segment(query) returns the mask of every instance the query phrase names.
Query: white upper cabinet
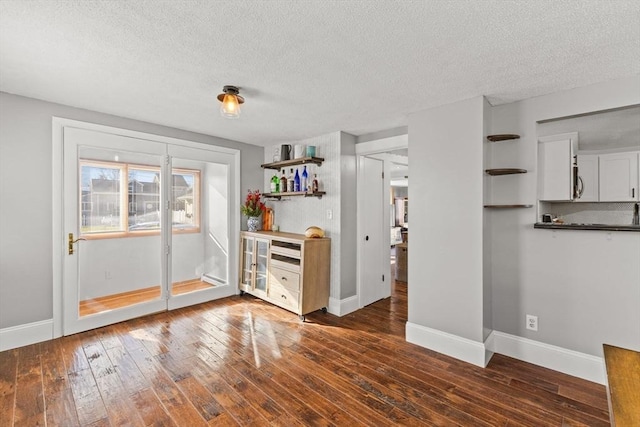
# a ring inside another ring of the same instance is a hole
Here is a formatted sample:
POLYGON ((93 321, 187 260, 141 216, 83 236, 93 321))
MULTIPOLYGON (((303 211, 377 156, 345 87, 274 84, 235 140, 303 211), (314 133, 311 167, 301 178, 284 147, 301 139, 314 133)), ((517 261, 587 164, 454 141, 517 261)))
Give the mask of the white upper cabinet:
POLYGON ((576 132, 544 137, 539 137, 538 154, 539 180, 538 184, 539 192, 539 199, 549 201, 568 201, 573 200, 574 192, 573 156, 577 149, 578 138, 578 134, 576 132))
POLYGON ((578 196, 575 201, 578 202, 594 202, 599 200, 599 156, 595 154, 578 154, 577 158, 579 183, 578 181, 578 196))
POLYGON ((639 152, 627 152, 625 153, 603 154, 599 155, 599 171, 600 201, 610 201, 614 202, 635 201, 639 201, 638 188, 639 179, 638 174, 638 170, 639 152))

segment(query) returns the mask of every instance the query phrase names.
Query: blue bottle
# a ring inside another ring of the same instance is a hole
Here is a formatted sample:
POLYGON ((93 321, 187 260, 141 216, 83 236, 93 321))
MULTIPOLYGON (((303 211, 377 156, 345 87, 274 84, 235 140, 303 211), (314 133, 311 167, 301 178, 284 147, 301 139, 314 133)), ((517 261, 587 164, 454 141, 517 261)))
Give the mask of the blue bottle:
POLYGON ((294 180, 294 192, 299 192, 301 191, 300 186, 300 177, 298 171, 298 169, 297 168, 295 173, 294 180))
POLYGON ((308 191, 308 175, 306 165, 305 165, 303 170, 301 184, 301 191, 306 192, 308 191))

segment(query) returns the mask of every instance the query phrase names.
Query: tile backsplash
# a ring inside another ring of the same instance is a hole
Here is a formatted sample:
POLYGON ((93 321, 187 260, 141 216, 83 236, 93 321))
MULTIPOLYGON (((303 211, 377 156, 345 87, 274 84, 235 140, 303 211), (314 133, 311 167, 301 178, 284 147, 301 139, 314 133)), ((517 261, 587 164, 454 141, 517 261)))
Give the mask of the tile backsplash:
POLYGON ((565 223, 598 224, 621 225, 630 225, 632 221, 634 202, 596 202, 592 203, 584 202, 539 202, 538 221, 541 221, 542 214, 549 213, 563 219, 565 223))

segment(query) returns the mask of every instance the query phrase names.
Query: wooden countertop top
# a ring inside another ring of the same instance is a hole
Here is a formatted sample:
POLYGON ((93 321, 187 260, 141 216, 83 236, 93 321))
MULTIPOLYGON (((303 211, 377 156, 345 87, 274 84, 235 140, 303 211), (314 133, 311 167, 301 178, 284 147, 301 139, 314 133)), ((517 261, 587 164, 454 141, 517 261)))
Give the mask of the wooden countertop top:
POLYGON ((608 385, 607 385, 611 425, 614 427, 640 426, 640 352, 604 344, 604 357, 606 368, 608 385))
POLYGON ((307 237, 303 234, 294 233, 279 231, 280 232, 266 231, 257 231, 253 232, 247 231, 242 231, 242 233, 254 234, 255 235, 262 236, 270 238, 288 239, 295 240, 308 240, 312 241, 325 240, 331 240, 327 237, 317 238, 313 238, 307 237))

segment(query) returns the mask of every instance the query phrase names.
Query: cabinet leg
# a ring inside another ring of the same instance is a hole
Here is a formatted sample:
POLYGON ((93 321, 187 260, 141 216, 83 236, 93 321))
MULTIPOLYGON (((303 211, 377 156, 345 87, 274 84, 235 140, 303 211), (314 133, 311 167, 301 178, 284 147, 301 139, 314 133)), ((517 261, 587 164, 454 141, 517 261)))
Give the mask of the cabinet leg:
POLYGON ((240 290, 240 296, 243 296, 245 292, 242 290, 240 290))
POLYGON ((304 322, 306 318, 305 319, 305 315, 299 315, 299 317, 300 321, 304 322))
POLYGON ((323 307, 321 310, 322 312, 326 314, 327 312, 327 307, 323 307))

